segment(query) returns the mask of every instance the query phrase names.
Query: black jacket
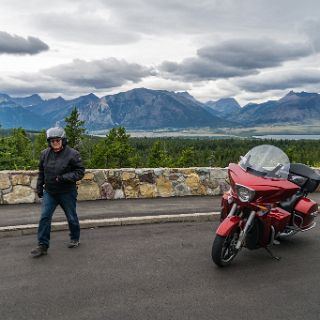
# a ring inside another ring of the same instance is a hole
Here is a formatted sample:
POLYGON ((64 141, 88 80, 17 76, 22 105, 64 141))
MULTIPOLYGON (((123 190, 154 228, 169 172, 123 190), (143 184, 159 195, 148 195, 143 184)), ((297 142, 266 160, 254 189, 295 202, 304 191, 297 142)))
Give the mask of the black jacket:
POLYGON ((39 167, 39 173, 37 185, 37 190, 38 194, 42 193, 44 188, 47 192, 55 194, 56 193, 62 193, 69 192, 76 189, 76 181, 80 180, 84 175, 85 169, 79 152, 68 146, 65 146, 61 151, 56 153, 50 148, 45 149, 41 153, 39 167))

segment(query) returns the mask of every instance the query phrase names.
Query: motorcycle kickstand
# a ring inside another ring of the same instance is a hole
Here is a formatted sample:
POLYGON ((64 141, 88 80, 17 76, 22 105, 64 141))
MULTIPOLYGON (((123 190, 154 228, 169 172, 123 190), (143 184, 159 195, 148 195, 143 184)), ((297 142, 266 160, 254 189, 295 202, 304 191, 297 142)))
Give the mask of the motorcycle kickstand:
POLYGON ((264 247, 266 251, 270 254, 271 257, 277 261, 280 261, 281 259, 281 257, 275 256, 272 252, 268 247, 264 247))

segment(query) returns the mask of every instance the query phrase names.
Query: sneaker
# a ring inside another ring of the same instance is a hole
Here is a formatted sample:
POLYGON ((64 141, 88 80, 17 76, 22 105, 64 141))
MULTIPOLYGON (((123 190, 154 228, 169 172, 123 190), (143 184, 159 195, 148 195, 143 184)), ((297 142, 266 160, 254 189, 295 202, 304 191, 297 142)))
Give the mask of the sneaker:
POLYGON ((48 250, 47 246, 41 244, 36 247, 36 248, 31 251, 31 256, 34 258, 41 257, 39 256, 47 255, 47 250, 48 250))
POLYGON ((78 240, 70 240, 69 245, 68 243, 68 248, 75 248, 79 246, 80 245, 80 241, 78 240))

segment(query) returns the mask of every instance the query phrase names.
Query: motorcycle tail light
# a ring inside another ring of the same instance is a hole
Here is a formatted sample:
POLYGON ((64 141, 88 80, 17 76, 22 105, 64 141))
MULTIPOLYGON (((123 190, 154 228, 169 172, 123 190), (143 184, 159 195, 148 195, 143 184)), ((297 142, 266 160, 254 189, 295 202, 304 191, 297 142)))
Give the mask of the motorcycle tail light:
POLYGON ((255 195, 255 191, 249 188, 239 184, 236 184, 236 191, 239 199, 243 202, 247 202, 251 201, 254 197, 255 195))

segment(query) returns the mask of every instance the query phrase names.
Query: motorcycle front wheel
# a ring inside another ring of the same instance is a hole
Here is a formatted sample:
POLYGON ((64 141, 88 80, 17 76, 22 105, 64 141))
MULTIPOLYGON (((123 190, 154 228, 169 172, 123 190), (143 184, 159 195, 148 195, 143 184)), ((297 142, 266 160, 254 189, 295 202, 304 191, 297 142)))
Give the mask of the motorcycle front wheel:
POLYGON ((213 243, 212 250, 212 259, 214 263, 220 267, 224 267, 230 265, 233 259, 235 258, 239 251, 236 247, 237 242, 239 237, 239 228, 235 228, 228 236, 224 236, 216 235, 216 237, 213 243))

